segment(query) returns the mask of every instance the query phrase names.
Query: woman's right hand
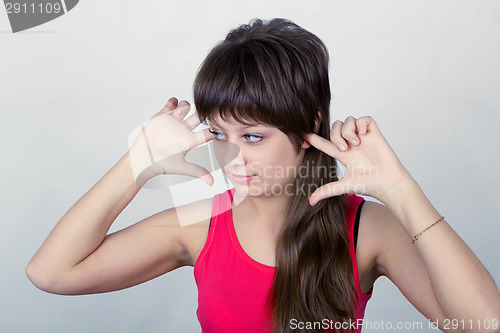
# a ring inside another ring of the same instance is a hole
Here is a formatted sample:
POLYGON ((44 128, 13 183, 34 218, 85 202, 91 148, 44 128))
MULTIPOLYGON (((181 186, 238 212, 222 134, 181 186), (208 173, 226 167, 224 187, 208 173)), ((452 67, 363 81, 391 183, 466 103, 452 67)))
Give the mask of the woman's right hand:
POLYGON ((161 174, 176 174, 192 176, 201 179, 211 186, 214 180, 209 171, 198 165, 185 161, 185 157, 188 151, 195 147, 213 139, 212 134, 206 129, 196 132, 192 131, 201 123, 196 112, 184 120, 190 109, 190 105, 186 100, 180 102, 173 96, 161 111, 154 115, 142 129, 129 151, 129 156, 136 182, 141 188, 149 179, 161 174))

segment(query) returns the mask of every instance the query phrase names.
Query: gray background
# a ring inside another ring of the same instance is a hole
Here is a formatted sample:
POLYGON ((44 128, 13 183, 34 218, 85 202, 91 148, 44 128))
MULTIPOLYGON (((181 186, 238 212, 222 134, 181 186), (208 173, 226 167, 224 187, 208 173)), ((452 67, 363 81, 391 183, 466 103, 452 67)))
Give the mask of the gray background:
MULTIPOLYGON (((113 293, 85 296, 56 296, 39 291, 24 277, 25 266, 57 221, 126 152, 129 132, 159 110, 171 95, 192 100, 191 87, 197 68, 210 48, 232 28, 253 18, 286 17, 315 33, 327 44, 331 54, 332 118, 343 119, 348 116, 372 115, 398 155, 438 210, 471 247, 498 283, 500 276, 498 236, 500 229, 495 209, 499 201, 498 152, 498 125, 500 121, 500 64, 500 2, 496 1, 303 1, 147 1, 135 2, 86 0, 62 17, 26 32, 11 34, 6 12, 0 9, 0 135, 2 188, 1 195, 0 268, 0 331, 8 332, 200 332, 195 313, 197 294, 191 268, 183 268, 139 286, 113 293)), ((386 278, 380 278, 367 308, 366 320, 374 322, 423 322, 427 333, 427 322, 386 278)), ((164 189, 143 189, 112 225, 112 232, 173 205, 171 193, 164 189)), ((225 190, 221 181, 211 189, 195 181, 196 191, 180 188, 175 197, 180 201, 191 201, 225 190)))

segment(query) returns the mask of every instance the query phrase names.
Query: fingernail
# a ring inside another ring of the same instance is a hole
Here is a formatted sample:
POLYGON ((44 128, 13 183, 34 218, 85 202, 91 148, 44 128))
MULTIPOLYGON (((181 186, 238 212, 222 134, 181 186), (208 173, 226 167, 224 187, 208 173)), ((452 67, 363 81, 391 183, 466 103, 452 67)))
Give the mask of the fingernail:
POLYGON ((173 97, 168 100, 168 104, 175 105, 175 100, 173 97))
POLYGON ((339 144, 338 146, 340 151, 344 151, 348 148, 343 144, 339 144))
POLYGON ((354 138, 351 140, 354 144, 358 145, 357 144, 359 143, 358 139, 354 138))

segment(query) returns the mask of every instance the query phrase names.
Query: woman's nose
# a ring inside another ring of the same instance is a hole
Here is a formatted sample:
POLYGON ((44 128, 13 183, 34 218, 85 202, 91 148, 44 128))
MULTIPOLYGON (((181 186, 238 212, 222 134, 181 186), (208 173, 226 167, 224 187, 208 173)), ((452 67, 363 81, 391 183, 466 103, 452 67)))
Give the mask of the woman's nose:
POLYGON ((230 165, 237 166, 243 166, 247 164, 247 159, 246 161, 245 155, 242 149, 237 144, 236 146, 238 150, 237 156, 230 162, 230 165))
POLYGON ((243 151, 238 144, 230 142, 215 142, 214 145, 215 154, 218 162, 221 167, 228 166, 239 166, 246 165, 247 162, 244 156, 244 152, 243 151))

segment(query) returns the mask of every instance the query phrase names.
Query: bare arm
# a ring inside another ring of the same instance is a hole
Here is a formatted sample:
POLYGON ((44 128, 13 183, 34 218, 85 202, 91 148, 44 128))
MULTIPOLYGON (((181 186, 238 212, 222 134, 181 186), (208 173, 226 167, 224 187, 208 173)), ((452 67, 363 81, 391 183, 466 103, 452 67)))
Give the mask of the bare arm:
MULTIPOLYGON (((369 247, 371 255, 376 255, 375 268, 377 276, 387 276, 398 288, 402 293, 421 313, 445 332, 481 331, 486 327, 494 329, 499 327, 494 315, 490 314, 488 319, 488 314, 483 303, 490 296, 494 297, 496 290, 484 290, 486 295, 475 294, 474 283, 471 290, 463 290, 468 288, 460 288, 457 284, 463 283, 456 273, 451 271, 449 276, 444 277, 457 297, 466 297, 467 301, 455 301, 454 306, 467 310, 466 315, 478 313, 478 318, 472 317, 466 319, 456 318, 444 313, 442 305, 450 307, 442 302, 450 301, 448 297, 439 294, 439 290, 435 293, 431 279, 434 278, 429 273, 424 260, 417 247, 411 243, 409 235, 401 224, 388 207, 372 202, 366 202, 361 215, 359 244, 360 248, 369 247)), ((478 275, 487 274, 486 281, 492 281, 490 276, 482 266, 478 275)), ((444 268, 449 264, 445 261, 444 268)), ((495 311, 493 306, 491 313, 495 311)))
POLYGON ((120 289, 159 275, 180 266, 182 261, 183 247, 176 241, 175 212, 168 211, 161 213, 163 220, 158 217, 145 221, 106 237, 107 232, 115 219, 141 189, 135 182, 130 165, 129 157, 127 152, 111 170, 80 199, 71 208, 56 225, 28 265, 26 271, 29 278, 39 288, 49 292, 63 294, 76 294, 100 292, 120 289), (167 233, 157 233, 154 226, 161 223, 172 224, 167 233), (125 263, 140 262, 140 267, 128 267, 130 272, 124 272, 125 263), (136 275, 146 268, 150 269, 148 275, 141 278, 136 275), (155 267, 160 261, 164 264, 155 267))
POLYGON ((189 110, 188 102, 178 104, 175 98, 147 123, 142 137, 138 137, 133 147, 83 197, 78 200, 56 225, 26 268, 27 277, 39 288, 49 292, 61 294, 81 294, 102 292, 125 288, 153 278, 191 261, 182 240, 182 232, 177 216, 175 208, 164 211, 111 235, 106 235, 111 225, 117 217, 136 195, 144 182, 160 173, 176 173, 202 177, 210 181, 211 175, 202 168, 184 161, 185 154, 193 147, 207 141, 210 136, 203 132, 191 132, 200 123, 192 116, 183 120, 189 110))
MULTIPOLYGON (((380 226, 379 240, 386 240, 379 244, 379 253, 377 262, 380 273, 387 275, 426 317, 478 323, 497 323, 500 319, 500 295, 493 279, 479 260, 465 243, 444 220, 427 231, 413 244, 409 243, 412 237, 440 219, 440 215, 402 164, 381 133, 373 119, 369 117, 358 118, 348 117, 344 123, 338 121, 333 124, 330 141, 311 133, 305 137, 311 144, 337 159, 348 168, 342 180, 322 186, 311 195, 309 202, 313 205, 323 198, 344 193, 353 193, 372 196, 386 205, 383 209, 371 209, 379 215, 374 223, 380 226)), ((462 327, 459 331, 473 332, 487 330, 484 325, 462 327)), ((498 326, 493 325, 488 328, 498 332, 498 326)))
MULTIPOLYGON (((413 245, 409 240, 412 236, 425 229, 434 222, 440 219, 440 215, 432 205, 418 185, 411 177, 399 184, 391 198, 387 200, 388 208, 386 214, 386 219, 390 218, 389 209, 407 232, 407 236, 399 235, 400 243, 396 242, 397 237, 387 240, 385 246, 394 250, 384 252, 380 259, 381 264, 388 270, 390 279, 401 289, 411 294, 418 295, 414 298, 419 299, 419 291, 423 286, 418 283, 407 283, 403 271, 412 269, 409 265, 410 260, 399 260, 394 256, 395 250, 411 253, 418 254, 418 258, 411 262, 421 271, 415 273, 429 280, 430 287, 428 291, 429 299, 422 299, 421 306, 417 308, 423 312, 431 313, 428 305, 435 300, 448 320, 463 321, 469 324, 460 326, 458 331, 471 332, 489 331, 496 326, 495 332, 499 331, 498 322, 500 318, 500 295, 494 280, 472 251, 444 219, 427 231, 413 245), (488 325, 493 322, 497 324, 488 325)), ((445 324, 441 319, 440 324, 445 324)))

